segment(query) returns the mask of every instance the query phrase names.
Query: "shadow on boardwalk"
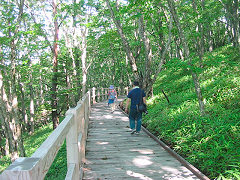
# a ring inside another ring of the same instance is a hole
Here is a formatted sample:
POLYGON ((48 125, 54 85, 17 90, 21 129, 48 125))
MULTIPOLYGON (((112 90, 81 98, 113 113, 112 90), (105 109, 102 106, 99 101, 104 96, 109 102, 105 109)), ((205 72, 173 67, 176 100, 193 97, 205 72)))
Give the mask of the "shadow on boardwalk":
POLYGON ((111 113, 106 101, 104 102, 98 103, 92 107, 88 135, 86 150, 86 161, 84 167, 84 173, 83 178, 84 180, 93 179, 101 180, 106 179, 110 180, 133 179, 149 180, 174 179, 198 179, 193 173, 183 166, 167 152, 155 141, 142 131, 141 131, 140 135, 131 135, 129 129, 129 123, 128 118, 122 112, 117 109, 114 113, 111 113))

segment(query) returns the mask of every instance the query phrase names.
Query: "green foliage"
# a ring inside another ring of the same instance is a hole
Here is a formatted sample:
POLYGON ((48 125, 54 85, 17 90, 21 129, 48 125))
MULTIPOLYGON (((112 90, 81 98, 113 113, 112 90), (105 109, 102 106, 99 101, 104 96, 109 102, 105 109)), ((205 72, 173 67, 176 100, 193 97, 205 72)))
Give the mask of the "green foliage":
POLYGON ((0 161, 0 172, 1 174, 3 170, 4 171, 6 168, 7 167, 11 164, 11 160, 10 156, 5 156, 1 158, 0 161))
POLYGON ((226 46, 212 53, 206 54, 203 61, 204 65, 201 71, 198 71, 207 113, 207 115, 203 117, 200 116, 198 101, 196 96, 192 79, 186 64, 173 60, 166 64, 167 70, 162 72, 154 86, 154 96, 148 100, 149 108, 149 114, 144 116, 143 122, 145 126, 191 163, 212 179, 239 179, 240 173, 240 125, 239 121, 240 117, 240 71, 239 54, 237 50, 231 47, 226 46), (164 90, 170 101, 169 105, 161 91, 164 90))

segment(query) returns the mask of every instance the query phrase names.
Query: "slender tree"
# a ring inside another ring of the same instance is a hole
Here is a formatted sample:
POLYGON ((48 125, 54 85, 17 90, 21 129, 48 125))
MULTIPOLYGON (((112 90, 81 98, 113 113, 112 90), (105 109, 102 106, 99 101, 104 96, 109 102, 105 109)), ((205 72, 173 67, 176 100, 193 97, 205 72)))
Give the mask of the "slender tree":
POLYGON ((199 106, 201 114, 201 115, 205 115, 205 109, 203 101, 203 99, 200 86, 198 77, 196 73, 196 72, 193 71, 193 66, 192 61, 190 55, 189 46, 188 48, 187 40, 184 33, 182 26, 179 21, 179 18, 176 12, 175 4, 173 0, 168 0, 168 3, 171 14, 177 27, 181 42, 182 46, 183 44, 184 52, 184 58, 187 62, 191 68, 190 67, 191 72, 195 87, 195 90, 198 98, 199 106))
POLYGON ((58 112, 57 110, 58 106, 57 99, 57 89, 58 73, 57 75, 58 69, 58 49, 59 31, 59 27, 57 19, 57 2, 58 1, 54 0, 52 2, 53 11, 54 25, 54 39, 52 51, 53 55, 53 69, 52 86, 51 92, 52 94, 51 104, 52 106, 52 113, 53 129, 54 129, 58 126, 59 122, 58 112))
POLYGON ((123 29, 119 19, 117 19, 113 10, 113 9, 110 4, 109 0, 106 0, 107 6, 110 11, 111 17, 113 20, 117 28, 119 34, 121 38, 123 45, 124 48, 130 64, 132 69, 133 74, 135 79, 139 80, 140 79, 135 57, 134 58, 133 53, 131 49, 128 41, 123 31, 123 29))

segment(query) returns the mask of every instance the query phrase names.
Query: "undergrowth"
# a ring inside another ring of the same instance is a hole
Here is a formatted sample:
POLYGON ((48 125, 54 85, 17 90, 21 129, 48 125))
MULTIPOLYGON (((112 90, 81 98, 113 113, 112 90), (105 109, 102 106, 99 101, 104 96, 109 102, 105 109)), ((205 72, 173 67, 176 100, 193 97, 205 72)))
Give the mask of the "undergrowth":
MULTIPOLYGON (((203 68, 195 68, 194 71, 198 74, 205 105, 206 115, 201 117, 198 102, 192 78, 188 65, 176 59, 171 61, 166 64, 166 70, 162 72, 154 85, 154 96, 148 100, 148 108, 149 114, 144 116, 143 123, 146 127, 192 164, 212 179, 240 179, 240 100, 240 61, 239 52, 235 49, 231 47, 224 47, 206 55, 203 60, 203 68), (170 103, 168 103, 162 92, 163 89, 169 99, 170 103)), ((199 63, 196 60, 195 64, 199 63)))

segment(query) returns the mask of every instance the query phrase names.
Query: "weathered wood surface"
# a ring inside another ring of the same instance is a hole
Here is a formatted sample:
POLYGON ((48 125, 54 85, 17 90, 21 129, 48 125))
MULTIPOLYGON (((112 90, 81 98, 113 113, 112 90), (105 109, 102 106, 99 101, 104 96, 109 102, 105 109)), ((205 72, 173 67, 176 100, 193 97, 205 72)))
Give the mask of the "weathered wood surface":
POLYGON ((139 135, 131 135, 129 129, 129 123, 128 118, 117 109, 113 114, 110 111, 110 107, 107 106, 107 101, 97 104, 92 107, 86 148, 86 159, 85 161, 83 178, 84 180, 93 179, 109 179, 113 180, 130 179, 155 180, 166 179, 198 179, 195 175, 174 158, 167 152, 155 141, 142 131, 139 135))

